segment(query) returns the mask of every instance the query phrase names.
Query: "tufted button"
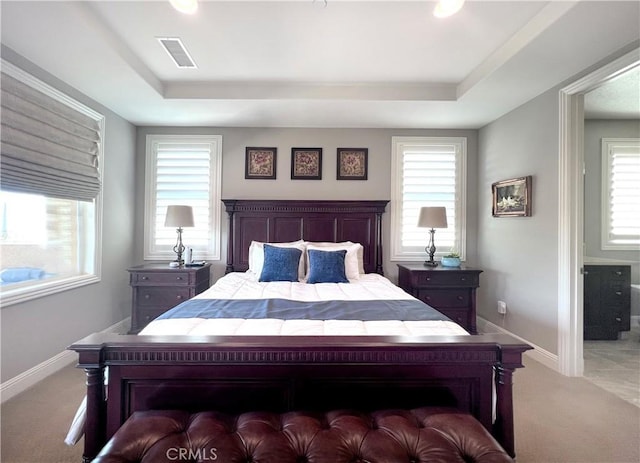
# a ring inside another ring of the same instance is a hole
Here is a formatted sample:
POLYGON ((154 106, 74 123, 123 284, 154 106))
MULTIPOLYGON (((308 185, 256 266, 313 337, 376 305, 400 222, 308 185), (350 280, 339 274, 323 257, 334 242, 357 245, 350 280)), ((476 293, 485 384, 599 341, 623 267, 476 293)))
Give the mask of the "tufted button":
POLYGON ((301 455, 296 458, 296 463, 308 463, 308 457, 305 455, 301 455))

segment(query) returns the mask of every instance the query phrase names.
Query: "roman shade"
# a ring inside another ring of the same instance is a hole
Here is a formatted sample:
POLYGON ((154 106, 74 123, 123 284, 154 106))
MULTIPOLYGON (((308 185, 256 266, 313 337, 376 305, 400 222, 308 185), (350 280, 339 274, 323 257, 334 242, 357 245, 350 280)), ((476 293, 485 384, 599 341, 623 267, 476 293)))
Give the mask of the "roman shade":
POLYGON ((3 190, 44 195, 50 197, 87 201, 91 201, 100 193, 101 183, 99 166, 101 135, 104 117, 15 67, 3 61, 3 69, 1 75, 1 167, 0 182, 3 190))

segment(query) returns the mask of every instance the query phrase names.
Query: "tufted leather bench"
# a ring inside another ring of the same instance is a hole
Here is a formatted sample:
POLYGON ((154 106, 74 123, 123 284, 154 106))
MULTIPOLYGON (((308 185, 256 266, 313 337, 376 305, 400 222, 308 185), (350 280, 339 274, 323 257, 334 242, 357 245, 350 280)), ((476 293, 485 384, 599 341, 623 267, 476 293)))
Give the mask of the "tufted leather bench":
POLYGON ((160 463, 164 462, 269 463, 424 463, 504 463, 513 461, 481 424, 470 415, 455 410, 436 407, 425 407, 412 410, 385 410, 368 413, 340 410, 325 413, 289 412, 281 414, 266 412, 251 412, 233 416, 211 411, 194 413, 172 410, 135 412, 120 428, 95 459, 93 463, 160 463))

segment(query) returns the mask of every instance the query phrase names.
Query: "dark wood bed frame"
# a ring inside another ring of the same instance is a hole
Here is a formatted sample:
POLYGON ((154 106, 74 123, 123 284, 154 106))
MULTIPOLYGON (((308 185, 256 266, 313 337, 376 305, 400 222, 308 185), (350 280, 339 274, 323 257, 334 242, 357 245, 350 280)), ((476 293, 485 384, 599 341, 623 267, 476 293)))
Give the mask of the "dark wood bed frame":
MULTIPOLYGON (((87 376, 87 410, 83 461, 90 462, 111 436, 134 411, 153 409, 216 410, 233 413, 255 410, 284 411, 298 409, 326 410, 340 408, 370 410, 386 408, 411 408, 428 405, 451 406, 472 414, 486 427, 511 456, 515 455, 513 422, 512 377, 514 370, 522 366, 522 353, 531 347, 507 335, 433 336, 408 337, 386 336, 351 337, 347 336, 300 337, 256 336, 149 336, 94 334, 68 347, 79 354, 78 367, 85 369, 87 376)), ((381 221, 387 201, 284 201, 224 200, 229 217, 227 271, 245 271, 248 265, 248 248, 251 240, 270 242, 294 241, 302 238, 309 241, 352 241, 363 243, 365 270, 382 274, 382 248, 381 221)))

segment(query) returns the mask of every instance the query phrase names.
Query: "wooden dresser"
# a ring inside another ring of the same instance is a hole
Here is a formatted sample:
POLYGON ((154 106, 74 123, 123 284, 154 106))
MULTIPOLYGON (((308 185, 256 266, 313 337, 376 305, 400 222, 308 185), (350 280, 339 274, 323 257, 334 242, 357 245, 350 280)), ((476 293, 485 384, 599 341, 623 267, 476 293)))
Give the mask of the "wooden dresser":
POLYGON ((189 267, 171 268, 166 264, 147 264, 127 269, 130 274, 130 284, 133 290, 132 303, 131 334, 137 333, 146 326, 149 322, 169 309, 209 288, 210 284, 210 263, 200 267, 189 267))
POLYGON ((614 340, 618 339, 620 331, 630 331, 630 295, 631 283, 629 265, 584 265, 584 340, 614 340))
POLYGON ((420 263, 404 263, 399 265, 399 286, 404 290, 447 316, 473 334, 477 334, 476 319, 476 290, 479 286, 479 276, 482 270, 463 267, 428 267, 420 263))

